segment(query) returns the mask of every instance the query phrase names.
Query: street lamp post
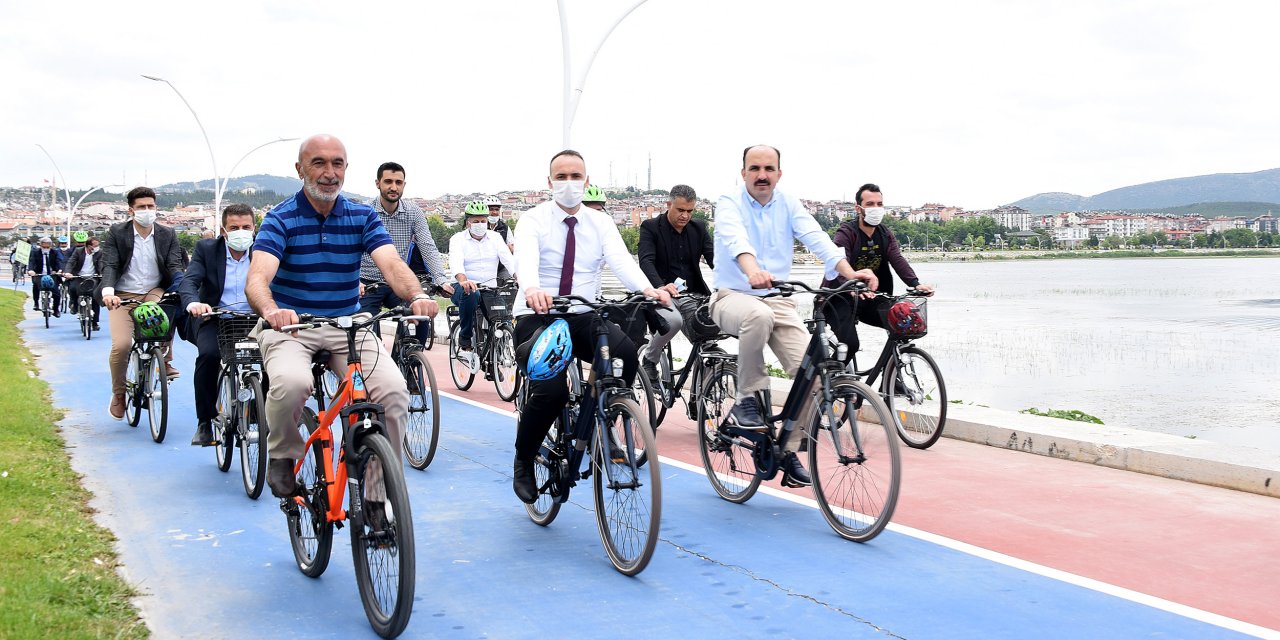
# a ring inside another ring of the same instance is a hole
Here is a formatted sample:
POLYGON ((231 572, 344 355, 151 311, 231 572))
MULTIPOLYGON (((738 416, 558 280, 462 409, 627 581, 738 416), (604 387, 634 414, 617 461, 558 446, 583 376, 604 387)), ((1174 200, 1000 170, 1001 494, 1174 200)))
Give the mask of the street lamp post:
POLYGON ((71 205, 71 197, 68 184, 59 167, 52 156, 42 145, 37 143, 36 145, 50 160, 54 167, 59 179, 62 180, 66 202, 68 209, 68 215, 70 215, 71 205))
POLYGON ((563 78, 563 148, 570 148, 571 128, 589 71, 597 55, 607 39, 618 25, 632 12, 648 0, 637 0, 610 25, 592 51, 585 67, 581 70, 576 83, 571 86, 570 81, 572 73, 571 56, 567 15, 564 0, 557 0, 562 38, 563 78))
POLYGON ((72 221, 74 213, 88 196, 97 191, 110 187, 122 187, 123 185, 116 184, 112 185, 109 185, 94 187, 84 193, 68 211, 67 222, 67 235, 70 236, 71 232, 72 221))

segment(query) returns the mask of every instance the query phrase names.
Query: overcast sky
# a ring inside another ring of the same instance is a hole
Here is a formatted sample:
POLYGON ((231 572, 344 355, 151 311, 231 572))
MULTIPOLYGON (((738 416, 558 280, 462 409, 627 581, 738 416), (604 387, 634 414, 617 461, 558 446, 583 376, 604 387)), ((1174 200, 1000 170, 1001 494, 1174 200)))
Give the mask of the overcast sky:
MULTIPOLYGON (((614 31, 592 67, 572 132, 572 146, 584 153, 593 184, 645 187, 647 155, 652 154, 654 188, 685 182, 710 198, 735 188, 744 145, 770 143, 783 150, 782 190, 813 199, 851 198, 862 182, 878 182, 891 205, 919 205, 929 201, 983 209, 1048 190, 1090 195, 1121 186, 1190 175, 1256 171, 1280 166, 1278 2, 1202 0, 1034 2, 998 0, 888 2, 648 0, 614 31)), ((213 166, 194 120, 172 90, 139 74, 159 75, 175 84, 201 116, 223 174, 248 150, 270 139, 329 132, 345 140, 349 154, 348 190, 372 195, 376 165, 390 159, 406 165, 411 197, 545 187, 546 160, 562 146, 562 56, 556 1, 548 0, 445 2, 174 2, 0 1, 0 70, 6 87, 0 102, 0 186, 38 185, 55 173, 36 143, 49 150, 74 189, 126 181, 129 186, 210 178, 213 166)), ((575 74, 605 29, 634 0, 567 0, 575 74)), ((243 162, 235 174, 293 175, 296 142, 266 146, 243 162)))

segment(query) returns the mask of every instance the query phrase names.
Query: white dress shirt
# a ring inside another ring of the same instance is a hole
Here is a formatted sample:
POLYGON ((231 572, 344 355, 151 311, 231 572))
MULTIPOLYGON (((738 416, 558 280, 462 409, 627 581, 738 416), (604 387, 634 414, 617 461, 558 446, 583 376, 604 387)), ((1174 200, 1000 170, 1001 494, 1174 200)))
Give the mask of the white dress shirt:
POLYGON ((477 239, 465 230, 454 235, 449 242, 449 264, 447 275, 453 280, 458 273, 464 274, 468 280, 484 286, 496 286, 497 270, 500 262, 511 274, 517 271, 514 257, 501 235, 488 229, 481 238, 477 239))
POLYGON ((96 254, 96 251, 92 254, 85 250, 83 263, 78 274, 75 274, 81 277, 87 277, 95 275, 94 261, 93 259, 96 254))
MULTIPOLYGON (((552 296, 558 294, 568 228, 564 221, 568 214, 553 201, 547 201, 525 212, 521 217, 515 231, 517 277, 520 293, 516 298, 513 314, 517 316, 534 313, 527 305, 524 293, 530 288, 540 288, 552 296)), ((575 227, 575 255, 572 294, 594 301, 600 293, 602 268, 606 263, 625 287, 636 291, 649 288, 650 284, 624 243, 616 226, 609 214, 581 205, 575 216, 579 221, 575 227)), ((587 311, 585 307, 575 307, 570 312, 587 311)))
POLYGON ((139 234, 136 225, 132 225, 134 234, 134 246, 130 263, 124 269, 118 279, 113 292, 126 292, 144 294, 157 287, 162 279, 157 261, 154 229, 144 238, 139 234))

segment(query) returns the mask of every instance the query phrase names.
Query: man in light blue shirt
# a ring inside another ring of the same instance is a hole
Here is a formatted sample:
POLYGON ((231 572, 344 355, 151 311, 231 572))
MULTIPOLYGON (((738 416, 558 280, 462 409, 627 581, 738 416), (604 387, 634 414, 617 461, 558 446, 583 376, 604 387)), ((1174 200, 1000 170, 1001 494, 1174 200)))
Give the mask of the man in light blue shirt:
MULTIPOLYGON (((828 277, 838 275, 867 282, 873 290, 879 285, 874 274, 868 270, 855 271, 845 259, 843 250, 835 245, 797 198, 776 191, 776 184, 781 179, 780 152, 773 147, 761 145, 744 149, 742 175, 744 185, 736 194, 720 196, 715 209, 715 278, 718 289, 711 299, 711 316, 724 332, 739 336, 738 397, 731 414, 739 427, 765 427, 763 410, 754 393, 769 387, 762 350, 767 343, 788 374, 796 375, 810 338, 791 298, 761 298, 775 282, 789 280, 796 240, 822 259, 828 277)), ((791 438, 782 464, 784 486, 804 486, 812 482, 795 452, 804 438, 791 438)))

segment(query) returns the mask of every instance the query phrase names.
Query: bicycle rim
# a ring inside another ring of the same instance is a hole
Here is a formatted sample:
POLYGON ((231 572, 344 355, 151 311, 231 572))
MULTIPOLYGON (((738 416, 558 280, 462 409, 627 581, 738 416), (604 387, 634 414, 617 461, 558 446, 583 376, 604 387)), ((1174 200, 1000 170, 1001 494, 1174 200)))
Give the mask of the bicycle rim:
POLYGON ((926 352, 915 347, 908 347, 901 350, 898 360, 885 372, 884 391, 885 401, 893 417, 898 434, 906 445, 920 449, 925 449, 931 446, 941 437, 945 423, 948 398, 943 380, 935 362, 926 352))
MULTIPOLYGON (((268 432, 265 414, 265 396, 259 379, 255 377, 249 380, 249 390, 252 397, 242 402, 238 428, 238 441, 243 483, 246 494, 250 499, 258 499, 261 494, 265 481, 267 462, 267 438, 268 432)), ((228 457, 231 450, 228 446, 228 457)))
POLYGON ((561 456, 557 452, 559 435, 563 420, 557 417, 544 441, 543 446, 535 459, 534 468, 535 485, 539 492, 537 500, 531 504, 524 505, 531 520, 541 526, 548 526, 556 517, 562 503, 558 500, 559 490, 559 475, 557 469, 561 456), (555 473, 555 483, 551 481, 555 473))
POLYGON ((402 467, 391 446, 381 433, 365 435, 360 442, 356 462, 357 486, 349 500, 353 503, 360 499, 363 507, 354 511, 352 519, 352 549, 357 581, 367 617, 374 630, 382 637, 394 637, 400 634, 408 623, 412 610, 416 570, 412 515, 402 467), (383 516, 372 518, 371 505, 382 502, 383 516), (381 466, 381 483, 376 479, 381 466))
POLYGON ((224 370, 219 377, 217 401, 217 416, 210 422, 214 436, 220 443, 213 447, 216 465, 220 471, 227 471, 231 465, 234 442, 235 424, 235 382, 229 370, 224 370))
POLYGON ((149 389, 147 393, 148 415, 152 439, 157 443, 162 443, 165 437, 167 428, 167 399, 168 383, 164 358, 160 348, 156 348, 152 350, 149 389))
MULTIPOLYGON (((327 521, 327 494, 325 488, 326 470, 323 465, 322 448, 318 443, 307 450, 297 480, 304 493, 299 499, 282 499, 282 507, 285 511, 291 545, 296 562, 301 572, 309 577, 319 577, 325 570, 329 562, 333 532, 333 523, 327 521)), ((304 441, 316 427, 316 416, 309 407, 304 407, 299 430, 304 441)))
POLYGON ((731 502, 740 503, 747 501, 756 493, 761 481, 755 470, 755 463, 752 455, 753 445, 749 441, 722 432, 720 427, 725 424, 735 403, 737 394, 737 375, 735 366, 726 364, 717 368, 707 377, 697 401, 697 416, 699 451, 707 477, 713 488, 720 497, 731 502))
POLYGON ((504 323, 498 326, 502 336, 496 339, 491 351, 494 382, 496 390, 500 398, 505 401, 513 400, 518 389, 517 364, 514 346, 513 328, 508 324, 504 323))
POLYGON ((661 514, 661 477, 654 439, 634 400, 615 397, 609 402, 602 431, 596 435, 593 454, 593 488, 597 522, 602 541, 611 562, 618 571, 629 576, 636 575, 646 567, 652 556, 659 534, 661 514), (654 452, 647 464, 641 465, 636 456, 637 450, 654 452), (627 433, 640 438, 630 449, 626 444, 627 433), (614 452, 614 439, 621 451, 614 452))
POLYGON ((809 444, 809 462, 815 497, 827 522, 841 537, 863 543, 877 536, 889 522, 894 511, 901 481, 899 449, 891 415, 877 394, 860 382, 842 381, 833 385, 830 415, 822 406, 808 435, 814 439, 809 444))
POLYGON ((406 359, 403 372, 410 395, 408 409, 408 416, 403 437, 403 446, 410 465, 417 470, 425 469, 433 459, 438 445, 439 435, 439 397, 433 371, 425 355, 419 351, 413 351, 406 359))
POLYGON ((466 352, 465 358, 459 348, 460 334, 460 324, 455 324, 450 334, 449 347, 449 366, 451 377, 456 388, 463 391, 468 390, 474 382, 474 374, 471 370, 470 363, 471 352, 466 352))
MULTIPOLYGON (((641 370, 636 373, 635 380, 632 387, 632 396, 636 402, 640 420, 637 425, 647 425, 651 433, 656 429, 655 392, 650 385, 645 373, 641 370)), ((647 450, 641 448, 638 452, 641 465, 647 460, 647 450)))

